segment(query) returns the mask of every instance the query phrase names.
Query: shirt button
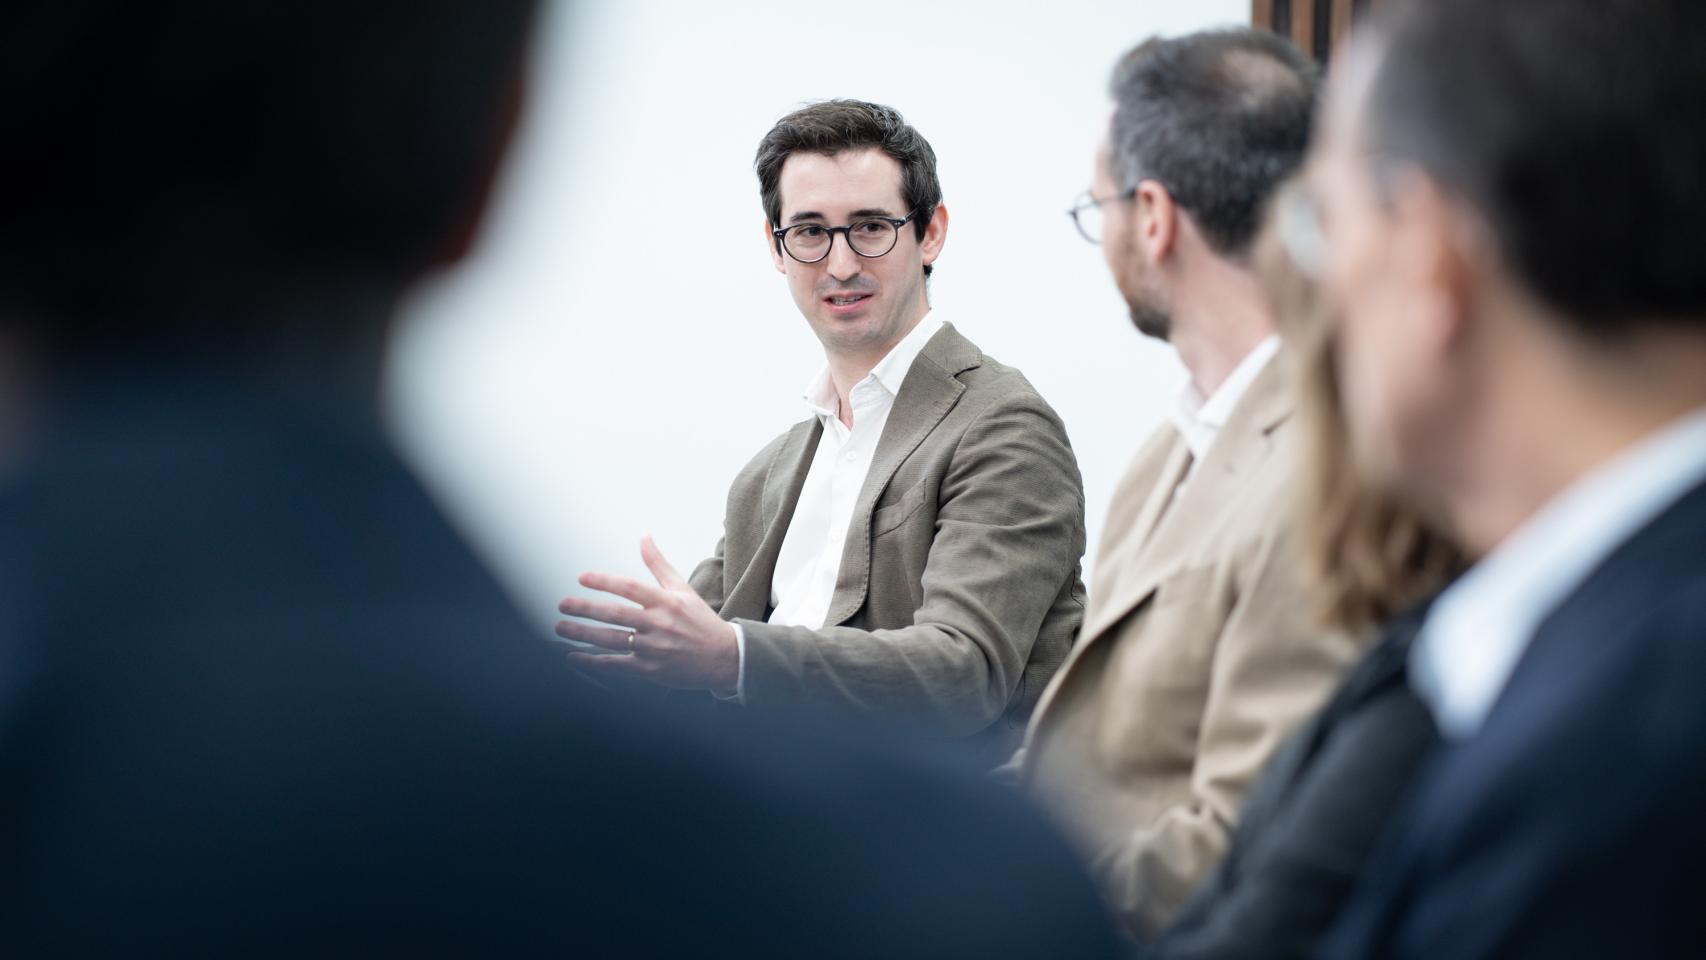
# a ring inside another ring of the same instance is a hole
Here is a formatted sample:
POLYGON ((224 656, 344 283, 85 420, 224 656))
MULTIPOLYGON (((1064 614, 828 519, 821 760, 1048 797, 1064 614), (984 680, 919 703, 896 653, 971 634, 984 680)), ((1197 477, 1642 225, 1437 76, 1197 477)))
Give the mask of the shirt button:
POLYGON ((857 460, 858 456, 857 452, 849 451, 851 452, 846 453, 845 458, 849 463, 857 460))

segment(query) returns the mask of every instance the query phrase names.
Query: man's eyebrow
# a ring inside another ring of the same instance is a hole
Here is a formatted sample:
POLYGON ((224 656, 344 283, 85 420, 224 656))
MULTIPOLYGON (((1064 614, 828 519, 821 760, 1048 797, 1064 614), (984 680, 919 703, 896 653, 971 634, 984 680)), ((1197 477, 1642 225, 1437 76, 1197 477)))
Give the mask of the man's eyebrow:
MULTIPOLYGON (((854 220, 875 217, 891 217, 895 216, 885 207, 883 208, 863 208, 853 211, 849 216, 849 220, 854 220)), ((810 220, 826 220, 823 214, 815 211, 802 211, 794 214, 788 220, 789 224, 810 220)))

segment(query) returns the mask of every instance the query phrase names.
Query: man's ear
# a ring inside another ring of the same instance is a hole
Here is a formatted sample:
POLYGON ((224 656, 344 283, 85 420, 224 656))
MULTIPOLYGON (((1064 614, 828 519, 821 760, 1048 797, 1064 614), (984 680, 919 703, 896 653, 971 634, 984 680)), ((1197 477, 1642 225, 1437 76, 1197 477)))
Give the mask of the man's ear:
POLYGON ((933 263, 939 256, 945 243, 949 224, 949 215, 945 204, 938 203, 924 232, 924 236, 920 242, 923 264, 927 266, 933 263))
POLYGON ((1143 180, 1138 185, 1131 204, 1135 227, 1136 246, 1152 266, 1158 266, 1171 255, 1177 237, 1179 210, 1166 187, 1156 180, 1143 180))
POLYGON ((779 273, 786 273, 785 255, 782 250, 779 239, 774 236, 774 226, 766 219, 764 225, 764 238, 767 248, 771 254, 774 266, 779 273))
POLYGON ((1478 217, 1442 190, 1436 182, 1418 172, 1393 176, 1388 186, 1390 218, 1395 254, 1390 268, 1397 272, 1408 297, 1413 297, 1412 310, 1425 346, 1442 354, 1452 350, 1472 334, 1478 307, 1500 259, 1478 217))

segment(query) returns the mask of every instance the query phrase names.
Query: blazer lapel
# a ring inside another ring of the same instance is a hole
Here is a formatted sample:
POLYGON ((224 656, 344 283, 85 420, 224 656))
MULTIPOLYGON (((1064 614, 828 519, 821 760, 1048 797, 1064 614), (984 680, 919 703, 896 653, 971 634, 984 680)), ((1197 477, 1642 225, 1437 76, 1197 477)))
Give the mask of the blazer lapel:
POLYGON ((1108 584, 1108 602, 1093 602, 1082 633, 1080 648, 1120 621, 1145 600, 1221 519, 1223 506, 1236 501, 1249 478, 1258 470, 1275 468, 1268 462, 1274 448, 1273 431, 1286 419, 1292 409, 1283 356, 1272 359, 1239 402, 1209 452, 1175 496, 1169 482, 1178 476, 1165 470, 1143 513, 1154 521, 1154 529, 1146 538, 1133 538, 1135 554, 1126 565, 1121 582, 1108 584))
POLYGON ((795 426, 765 478, 760 500, 760 522, 764 524, 764 532, 757 549, 725 601, 723 615, 763 621, 768 613, 771 586, 779 553, 821 438, 823 425, 816 417, 795 426))
POLYGON ((1407 659, 1412 640, 1420 628, 1427 607, 1425 603, 1415 610, 1397 617, 1382 628, 1382 634, 1371 651, 1358 663, 1327 702, 1295 735, 1296 746, 1285 754, 1288 761, 1282 769, 1277 758, 1263 776, 1275 781, 1276 797, 1291 794, 1301 772, 1307 769, 1331 733, 1341 721, 1377 695, 1407 682, 1407 659))
POLYGON ((931 338, 910 368, 897 395, 873 455, 872 463, 860 492, 846 539, 834 597, 825 624, 834 626, 849 619, 865 602, 869 581, 871 519, 877 501, 902 463, 909 457, 955 405, 966 388, 956 375, 981 364, 981 352, 947 323, 931 338))
POLYGON ((1143 508, 1134 524, 1127 547, 1135 552, 1141 553, 1154 534, 1162 518, 1167 514, 1181 483, 1192 462, 1189 449, 1182 439, 1176 438, 1156 484, 1150 491, 1143 508))
POLYGON ((1274 446, 1271 434, 1290 411, 1290 402, 1283 368, 1284 358, 1274 358, 1251 385, 1206 456, 1183 487, 1144 548, 1145 567, 1164 567, 1221 522, 1225 505, 1236 501, 1258 471, 1275 468, 1270 461, 1274 446))

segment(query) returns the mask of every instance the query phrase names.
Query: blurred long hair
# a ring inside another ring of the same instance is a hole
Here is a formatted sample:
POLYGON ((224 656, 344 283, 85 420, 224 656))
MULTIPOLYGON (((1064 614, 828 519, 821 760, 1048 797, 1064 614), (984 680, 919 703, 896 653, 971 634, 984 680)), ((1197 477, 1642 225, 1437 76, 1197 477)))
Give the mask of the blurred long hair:
POLYGON ((1437 592, 1469 564, 1466 555, 1430 513, 1400 499, 1361 473, 1350 446, 1348 428, 1336 373, 1337 335, 1315 283, 1300 269, 1282 235, 1288 205, 1299 203, 1301 185, 1293 181, 1277 192, 1253 252, 1254 265, 1270 298, 1292 365, 1298 415, 1304 428, 1304 457, 1294 507, 1298 512, 1302 557, 1320 618, 1327 626, 1359 633, 1369 631, 1437 592))

